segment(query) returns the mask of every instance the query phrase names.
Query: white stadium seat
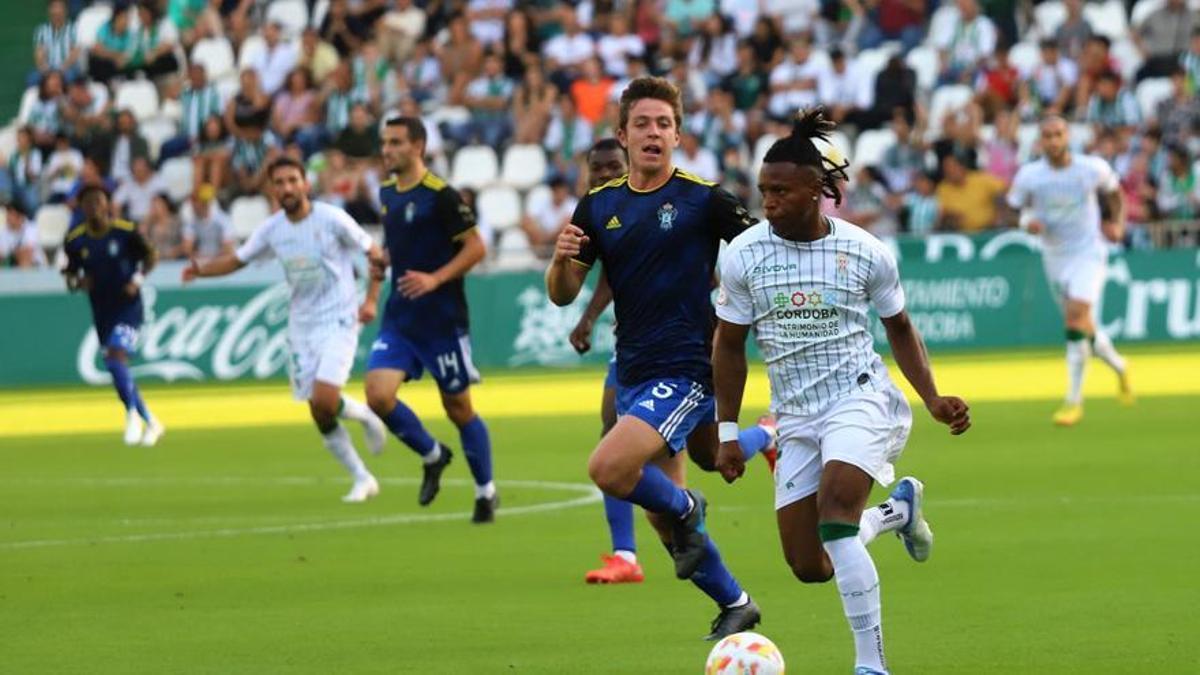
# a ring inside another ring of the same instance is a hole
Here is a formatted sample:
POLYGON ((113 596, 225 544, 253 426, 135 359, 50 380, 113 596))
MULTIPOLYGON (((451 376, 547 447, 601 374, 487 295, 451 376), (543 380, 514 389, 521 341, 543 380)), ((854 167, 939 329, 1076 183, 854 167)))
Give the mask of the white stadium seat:
POLYGON ((1038 149, 1037 146, 1039 141, 1040 131, 1040 127, 1036 124, 1022 124, 1018 129, 1018 157, 1019 161, 1024 162, 1030 160, 1038 149))
POLYGON ((319 29, 327 14, 331 3, 330 0, 317 0, 312 13, 310 24, 313 27, 319 29))
POLYGON ((159 175, 167 186, 167 191, 172 200, 177 203, 187 198, 193 190, 193 164, 190 156, 173 158, 163 163, 159 171, 159 175))
POLYGON ((493 186, 481 190, 477 199, 477 208, 489 224, 499 231, 514 228, 520 224, 522 213, 522 206, 520 196, 514 188, 506 186, 493 186))
POLYGON ((277 22, 282 25, 284 37, 289 40, 298 38, 307 25, 309 20, 307 3, 303 0, 273 0, 266 11, 266 22, 277 22))
POLYGON ((496 265, 498 269, 522 269, 538 266, 539 262, 531 248, 524 232, 518 229, 511 229, 500 232, 496 256, 496 265))
POLYGON ((1143 117, 1149 119, 1155 116, 1159 103, 1172 95, 1173 87, 1170 78, 1150 78, 1138 83, 1135 95, 1143 117))
POLYGON ((152 161, 157 161, 163 143, 177 135, 177 127, 175 122, 169 118, 161 116, 156 116, 140 123, 138 129, 147 142, 150 155, 152 161))
POLYGON ((1008 58, 1009 63, 1023 76, 1029 73, 1036 67, 1041 60, 1040 48, 1037 44, 1030 42, 1018 42, 1011 47, 1009 51, 1008 58))
POLYGON ((1046 38, 1054 36, 1056 29, 1067 19, 1067 11, 1064 4, 1059 0, 1049 0, 1034 6, 1035 24, 1041 37, 1046 38))
POLYGON ((512 145, 505 151, 502 164, 502 176, 501 181, 505 184, 521 190, 528 189, 544 181, 547 165, 545 152, 540 145, 530 144, 522 145, 512 145))
POLYGON ((75 20, 75 32, 76 42, 84 49, 89 48, 95 44, 99 30, 111 17, 113 8, 109 5, 98 3, 85 8, 81 11, 75 20))
POLYGON ((860 133, 855 144, 854 156, 857 163, 861 166, 869 166, 878 165, 888 148, 897 142, 895 133, 890 129, 868 130, 860 133))
POLYGON ((1119 0, 1108 0, 1102 3, 1085 3, 1083 10, 1084 17, 1095 32, 1116 41, 1126 38, 1129 32, 1124 3, 1119 0))
POLYGON ((1112 43, 1110 50, 1111 57, 1116 61, 1120 75, 1125 79, 1132 81, 1145 59, 1131 39, 1123 39, 1112 43))
POLYGON ((930 90, 935 86, 940 66, 939 57, 935 48, 928 46, 920 46, 911 50, 905 58, 906 65, 915 72, 919 88, 926 91, 930 90))
POLYGON ((53 204, 40 207, 37 212, 35 218, 38 233, 39 245, 43 248, 55 248, 61 244, 69 226, 71 218, 71 209, 64 204, 53 204))
POLYGON ((230 219, 235 237, 239 239, 244 239, 248 236, 271 215, 271 206, 267 198, 260 196, 245 196, 234 199, 230 211, 230 219))
POLYGON ((17 146, 17 136, 18 124, 10 124, 0 130, 0 158, 8 158, 17 146))
POLYGON ((498 162, 495 151, 491 147, 483 145, 473 145, 460 148, 453 158, 450 183, 456 187, 467 187, 478 189, 495 182, 499 174, 498 162))
POLYGON ((238 56, 237 63, 239 71, 247 68, 252 61, 258 58, 259 55, 265 53, 267 49, 265 38, 258 34, 252 34, 243 41, 238 56))
POLYGON ((542 184, 535 186, 526 194, 524 204, 524 211, 527 215, 536 205, 548 202, 551 199, 552 191, 548 185, 542 184))
POLYGON ((139 122, 154 116, 159 112, 159 101, 157 91, 153 83, 146 80, 130 80, 121 84, 116 91, 115 107, 118 111, 128 109, 132 112, 139 122))
POLYGON ((39 95, 38 89, 35 85, 34 87, 28 87, 23 94, 19 106, 17 119, 23 124, 27 122, 35 104, 37 103, 39 95))
POLYGON ((209 82, 213 82, 230 73, 236 73, 236 60, 232 46, 225 37, 215 37, 201 40, 194 45, 192 50, 191 61, 200 65, 204 68, 209 82))
POLYGON ((757 177, 762 165, 764 157, 771 147, 779 138, 771 134, 763 134, 756 142, 753 150, 751 162, 751 176, 757 177))
POLYGON ((942 129, 943 119, 947 113, 958 110, 969 103, 974 95, 972 90, 969 86, 958 84, 941 86, 934 90, 930 103, 929 122, 929 138, 937 138, 942 129))
POLYGON ((862 78, 873 83, 878 73, 886 66, 887 62, 894 53, 894 50, 884 47, 879 48, 863 50, 853 59, 853 64, 862 78))

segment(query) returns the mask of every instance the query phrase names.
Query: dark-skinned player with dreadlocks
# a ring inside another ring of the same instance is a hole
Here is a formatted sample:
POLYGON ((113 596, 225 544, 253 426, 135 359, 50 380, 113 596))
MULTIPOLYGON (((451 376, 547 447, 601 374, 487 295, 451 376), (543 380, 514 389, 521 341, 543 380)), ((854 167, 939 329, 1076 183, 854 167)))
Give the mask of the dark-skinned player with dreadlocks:
POLYGON ((883 648, 879 576, 865 545, 884 532, 896 531, 914 561, 928 560, 934 536, 922 513, 923 484, 915 478, 903 477, 883 504, 864 510, 874 481, 887 487, 894 479, 893 464, 903 449, 911 428, 912 412, 874 348, 869 313, 873 308, 881 318, 897 364, 932 416, 958 436, 971 426, 967 406, 961 398, 939 395, 921 337, 906 312, 895 258, 879 240, 852 223, 821 214, 820 201, 825 195, 840 203, 839 181, 845 180, 848 163, 836 163, 823 154, 815 141, 826 141, 834 126, 820 109, 800 112, 789 136, 776 142, 767 153, 758 179, 767 221, 754 225, 733 240, 723 258, 713 365, 720 441, 716 467, 730 483, 742 475, 745 465, 735 437, 746 376, 745 342, 751 326, 768 369, 773 413, 778 417, 779 460, 776 469, 776 514, 786 561, 801 583, 820 583, 835 579, 855 641, 855 675, 887 674, 883 648))

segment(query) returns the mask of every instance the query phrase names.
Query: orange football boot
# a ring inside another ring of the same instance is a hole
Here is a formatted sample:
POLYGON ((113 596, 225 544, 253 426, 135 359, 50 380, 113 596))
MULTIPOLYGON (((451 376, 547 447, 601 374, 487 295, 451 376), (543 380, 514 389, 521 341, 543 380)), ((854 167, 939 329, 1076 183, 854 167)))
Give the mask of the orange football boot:
POLYGON ((585 579, 588 584, 603 584, 640 583, 645 579, 641 565, 629 562, 620 556, 605 554, 601 556, 604 565, 600 568, 587 572, 585 579))

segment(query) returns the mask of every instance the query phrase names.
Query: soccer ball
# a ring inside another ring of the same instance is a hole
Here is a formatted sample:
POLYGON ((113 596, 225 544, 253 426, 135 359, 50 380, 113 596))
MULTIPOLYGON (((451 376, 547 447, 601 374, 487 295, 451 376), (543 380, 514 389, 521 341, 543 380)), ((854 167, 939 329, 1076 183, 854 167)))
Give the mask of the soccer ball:
POLYGON ((785 671, 785 663, 781 652, 771 640, 762 635, 752 632, 742 632, 728 636, 717 643, 708 656, 705 671, 705 675, 783 675, 785 671))

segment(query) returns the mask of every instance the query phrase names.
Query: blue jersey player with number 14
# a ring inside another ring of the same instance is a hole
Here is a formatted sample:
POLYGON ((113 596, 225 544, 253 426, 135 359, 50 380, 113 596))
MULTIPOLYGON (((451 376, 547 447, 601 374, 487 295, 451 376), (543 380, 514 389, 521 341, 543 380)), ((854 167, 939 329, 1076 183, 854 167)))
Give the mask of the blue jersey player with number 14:
POLYGON ((706 499, 700 492, 683 488, 679 453, 687 446, 690 457, 702 468, 713 471, 718 441, 712 385, 711 348, 715 314, 709 297, 720 239, 731 240, 753 222, 743 206, 724 189, 673 167, 671 157, 678 144, 683 108, 678 89, 662 78, 636 78, 621 95, 618 138, 629 154, 630 173, 593 190, 581 200, 570 223, 559 236, 552 262, 546 274, 547 296, 563 307, 577 298, 591 266, 600 259, 612 291, 617 324, 617 423, 591 454, 589 476, 604 493, 643 506, 673 558, 677 578, 690 580, 720 606, 706 639, 715 640, 754 627, 760 620, 759 610, 725 566, 705 524, 706 499))
MULTIPOLYGON (((382 135, 383 163, 394 175, 380 187, 387 252, 393 274, 380 332, 371 349, 366 380, 367 403, 397 437, 423 459, 424 476, 417 502, 424 507, 433 501, 440 488, 440 476, 453 457, 450 448, 432 437, 411 409, 395 397, 401 384, 428 371, 438 386, 446 414, 459 430, 462 448, 476 485, 476 496, 472 523, 492 523, 499 500, 492 478, 491 446, 487 427, 473 409, 468 386, 480 380, 472 361, 468 329, 468 316, 463 276, 485 256, 485 246, 475 227, 475 214, 446 182, 428 171, 423 160, 427 132, 419 118, 400 117, 387 120, 382 135)), ((378 279, 385 271, 377 268, 373 272, 378 279)))

